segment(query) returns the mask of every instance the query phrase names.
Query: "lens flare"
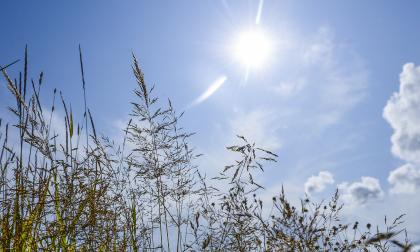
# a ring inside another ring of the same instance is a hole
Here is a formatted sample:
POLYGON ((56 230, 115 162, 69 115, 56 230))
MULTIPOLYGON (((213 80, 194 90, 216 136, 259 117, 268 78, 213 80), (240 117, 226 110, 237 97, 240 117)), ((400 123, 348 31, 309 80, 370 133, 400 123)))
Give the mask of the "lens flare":
POLYGON ((193 103, 192 105, 196 105, 201 103, 206 100, 212 95, 226 82, 227 78, 225 75, 221 76, 210 85, 205 92, 200 95, 193 103))

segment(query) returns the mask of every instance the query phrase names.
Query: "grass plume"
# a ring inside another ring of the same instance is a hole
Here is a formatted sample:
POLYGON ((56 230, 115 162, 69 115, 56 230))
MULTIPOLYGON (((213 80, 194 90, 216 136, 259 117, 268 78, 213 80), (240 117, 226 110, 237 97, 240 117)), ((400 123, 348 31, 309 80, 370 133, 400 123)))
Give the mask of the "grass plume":
POLYGON ((132 103, 131 117, 125 128, 121 146, 117 145, 113 140, 97 131, 91 111, 87 105, 86 86, 81 47, 79 47, 80 64, 84 105, 83 121, 79 124, 76 116, 60 92, 61 104, 64 111, 63 121, 65 128, 61 130, 54 125, 53 117, 58 116, 55 89, 51 108, 46 107, 40 97, 43 85, 43 73, 39 74, 38 81, 29 78, 28 52, 25 48, 23 76, 13 81, 6 71, 14 62, 1 69, 8 88, 17 103, 9 109, 14 118, 13 126, 0 119, 0 205, 0 251, 207 251, 389 251, 393 250, 409 251, 412 247, 408 240, 401 241, 402 227, 402 216, 389 223, 385 220, 385 230, 380 230, 370 223, 363 227, 358 223, 344 223, 340 217, 341 206, 336 192, 328 202, 316 203, 307 198, 301 200, 300 206, 292 206, 283 190, 273 197, 271 205, 267 205, 259 197, 260 192, 265 189, 254 180, 255 173, 264 171, 263 167, 268 162, 276 162, 277 155, 250 142, 243 136, 238 136, 242 143, 226 148, 239 158, 233 165, 226 166, 216 178, 209 179, 200 172, 194 161, 200 157, 189 143, 189 139, 193 134, 184 130, 179 124, 182 114, 177 113, 170 100, 161 102, 146 83, 138 61, 134 55, 132 68, 138 87, 133 91, 137 98, 132 103), (213 179, 220 181, 224 186, 218 189, 210 184, 213 179))

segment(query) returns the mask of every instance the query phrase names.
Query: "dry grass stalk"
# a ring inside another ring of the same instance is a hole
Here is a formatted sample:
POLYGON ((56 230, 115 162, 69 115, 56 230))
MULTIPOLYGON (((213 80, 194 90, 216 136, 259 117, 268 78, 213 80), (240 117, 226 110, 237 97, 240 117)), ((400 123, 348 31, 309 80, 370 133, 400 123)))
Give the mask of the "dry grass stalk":
POLYGON ((199 172, 193 161, 198 157, 187 142, 191 135, 178 126, 180 116, 176 113, 170 101, 163 106, 153 95, 153 88, 148 88, 137 60, 133 55, 133 70, 138 86, 134 92, 137 98, 132 104, 131 118, 126 127, 121 147, 105 136, 97 135, 93 118, 87 104, 85 76, 81 51, 79 47, 84 103, 83 123, 77 124, 77 117, 60 93, 65 131, 60 133, 55 127, 53 117, 57 117, 56 90, 54 90, 52 106, 48 109, 40 99, 43 77, 41 72, 37 82, 28 79, 28 55, 25 49, 23 79, 20 73, 18 80, 12 80, 5 70, 16 62, 1 68, 7 85, 16 102, 10 110, 15 117, 14 128, 0 120, 0 174, 0 251, 149 251, 153 250, 168 251, 364 251, 368 250, 389 251, 394 248, 409 251, 411 247, 408 241, 401 242, 397 239, 402 216, 388 225, 384 231, 374 230, 370 223, 363 229, 358 223, 348 224, 341 222, 339 213, 342 207, 336 193, 329 202, 318 204, 304 198, 299 207, 292 206, 283 191, 273 199, 272 205, 267 207, 257 195, 264 188, 254 180, 255 171, 263 170, 264 162, 274 162, 277 156, 271 152, 257 147, 240 135, 243 145, 227 147, 231 151, 240 155, 235 165, 226 166, 218 179, 228 186, 226 191, 209 186, 210 181, 199 172), (267 216, 265 209, 272 209, 267 216))

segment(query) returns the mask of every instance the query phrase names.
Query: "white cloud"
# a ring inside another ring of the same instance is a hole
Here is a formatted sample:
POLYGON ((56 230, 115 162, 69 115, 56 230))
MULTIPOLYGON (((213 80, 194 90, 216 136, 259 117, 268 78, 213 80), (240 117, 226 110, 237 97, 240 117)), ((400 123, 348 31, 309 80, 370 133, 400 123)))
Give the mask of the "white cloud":
POLYGON ((273 91, 282 96, 291 96, 296 94, 300 92, 304 87, 307 81, 303 78, 299 78, 295 80, 284 81, 277 85, 273 86, 273 91))
POLYGON ((411 251, 414 252, 420 252, 420 245, 416 245, 412 247, 411 251))
POLYGON ((400 75, 400 89, 398 93, 394 93, 388 102, 384 109, 383 116, 390 124, 394 131, 391 139, 392 143, 392 151, 395 155, 408 162, 420 162, 420 67, 415 67, 413 63, 409 63, 404 65, 402 73, 400 75))
POLYGON ((393 128, 394 132, 391 138, 392 146, 392 153, 408 163, 392 171, 389 176, 388 181, 392 184, 391 192, 396 193, 414 193, 420 186, 420 67, 416 67, 413 63, 408 63, 403 66, 403 70, 400 76, 400 87, 399 92, 394 93, 392 97, 388 100, 383 112, 383 116, 393 128))
POLYGON ((388 179, 389 182, 392 186, 391 193, 415 193, 420 187, 420 168, 408 163, 390 172, 388 179))
MULTIPOLYGON (((50 135, 57 134, 60 138, 64 138, 66 133, 66 128, 65 121, 64 116, 65 118, 65 113, 56 109, 53 113, 51 110, 44 108, 43 107, 43 111, 44 119, 48 124, 51 119, 50 131, 51 131, 50 135)), ((77 130, 77 124, 75 121, 74 123, 75 133, 77 130)))
POLYGON ((323 26, 319 28, 314 40, 307 46, 306 46, 302 56, 305 64, 324 64, 328 62, 332 59, 333 55, 334 48, 335 46, 332 40, 333 35, 331 31, 328 27, 323 26))
MULTIPOLYGON (((43 119, 46 124, 49 125, 50 129, 49 137, 51 138, 57 136, 54 138, 57 144, 65 145, 66 128, 64 118, 64 112, 57 109, 53 112, 49 109, 45 107, 42 108, 43 114, 43 119)), ((18 118, 10 113, 8 114, 2 115, 3 121, 4 124, 9 123, 9 128, 8 141, 9 147, 14 147, 18 148, 20 144, 20 136, 19 131, 17 127, 12 125, 18 124, 17 123, 18 118)), ((75 126, 75 133, 77 130, 77 123, 75 126)))
POLYGON ((274 113, 272 111, 265 109, 256 109, 246 113, 242 113, 236 116, 230 123, 230 125, 234 134, 243 136, 251 142, 255 142, 257 146, 270 150, 276 150, 281 146, 277 131, 279 127, 274 113))
POLYGON ((312 36, 302 35, 293 40, 295 45, 288 50, 287 55, 280 57, 289 59, 284 69, 280 70, 284 79, 278 80, 268 85, 268 89, 274 93, 281 96, 281 101, 288 98, 292 100, 296 110, 300 110, 298 114, 305 114, 305 120, 300 119, 298 123, 303 123, 310 124, 312 127, 321 129, 339 122, 343 115, 352 109, 361 102, 366 95, 368 84, 368 71, 364 64, 362 59, 352 50, 351 46, 346 45, 335 39, 333 31, 327 27, 320 27, 316 33, 312 36))
POLYGON ((335 41, 334 36, 330 29, 321 26, 316 37, 310 44, 305 47, 303 54, 303 61, 311 71, 311 75, 305 78, 313 81, 312 86, 311 95, 320 100, 317 102, 318 110, 317 119, 318 123, 321 127, 334 124, 347 112, 355 106, 360 103, 365 96, 368 83, 368 73, 360 58, 348 47, 335 41))
MULTIPOLYGON (((384 224, 384 217, 386 216, 388 220, 388 224, 402 214, 406 214, 403 218, 404 223, 398 226, 397 230, 403 229, 403 228, 407 230, 408 239, 416 244, 419 244, 420 231, 419 226, 418 209, 420 209, 420 200, 413 200, 413 195, 405 194, 387 194, 382 200, 374 202, 369 202, 369 205, 345 205, 343 206, 341 218, 347 222, 359 221, 359 223, 370 223, 376 225, 378 225, 380 230, 384 230, 386 228, 384 224)), ((404 233, 400 237, 404 239, 404 233)))
POLYGON ((333 175, 330 172, 326 171, 320 171, 318 175, 309 177, 305 183, 304 188, 305 186, 305 191, 308 195, 314 192, 318 193, 323 191, 326 187, 328 185, 330 185, 334 183, 333 175))
POLYGON ((341 194, 341 198, 350 205, 363 205, 371 201, 376 201, 384 198, 384 193, 381 187, 378 179, 371 177, 361 177, 361 182, 354 182, 350 184, 347 182, 342 183, 337 186, 341 194))

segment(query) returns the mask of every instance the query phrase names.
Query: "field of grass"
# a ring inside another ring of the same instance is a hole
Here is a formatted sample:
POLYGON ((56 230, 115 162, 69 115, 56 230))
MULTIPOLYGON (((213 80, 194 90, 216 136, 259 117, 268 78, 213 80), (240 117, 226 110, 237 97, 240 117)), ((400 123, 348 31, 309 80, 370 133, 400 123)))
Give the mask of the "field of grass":
POLYGON ((84 96, 84 115, 79 122, 61 93, 54 90, 54 100, 42 102, 43 72, 33 79, 28 74, 28 57, 25 49, 22 72, 15 79, 7 74, 7 68, 17 67, 21 62, 1 68, 4 79, 1 84, 7 86, 16 103, 8 109, 14 118, 10 123, 0 119, 0 251, 237 251, 409 251, 411 246, 401 225, 403 216, 385 223, 385 229, 380 231, 375 224, 344 223, 340 217, 341 204, 337 193, 327 202, 316 203, 307 198, 302 199, 300 205, 292 206, 283 191, 273 196, 271 204, 264 203, 259 196, 264 187, 254 182, 253 175, 258 171, 262 171, 266 162, 276 162, 277 155, 246 140, 246 136, 237 136, 243 141, 241 145, 226 147, 238 159, 234 164, 221 168, 219 177, 209 178, 200 173, 194 162, 199 156, 188 143, 191 134, 179 125, 179 118, 183 115, 176 112, 171 103, 162 101, 153 95, 153 88, 145 83, 143 73, 135 57, 132 66, 137 83, 136 98, 132 103, 131 118, 124 130, 124 139, 112 139, 97 132, 91 112, 87 106, 82 55, 80 50, 81 79, 84 96), (53 116, 59 106, 66 112, 62 118, 65 128, 62 132, 54 124, 53 116), (213 184, 223 184, 220 189, 213 184))

